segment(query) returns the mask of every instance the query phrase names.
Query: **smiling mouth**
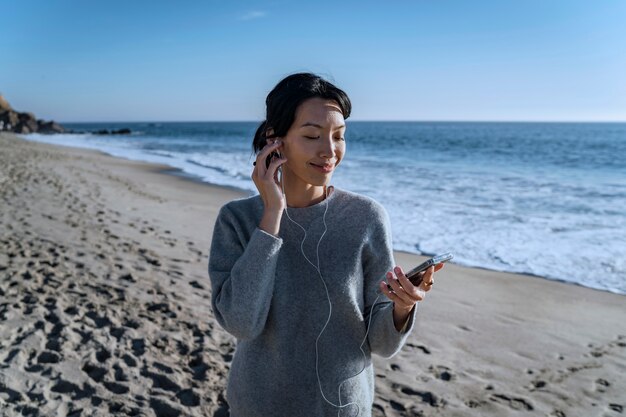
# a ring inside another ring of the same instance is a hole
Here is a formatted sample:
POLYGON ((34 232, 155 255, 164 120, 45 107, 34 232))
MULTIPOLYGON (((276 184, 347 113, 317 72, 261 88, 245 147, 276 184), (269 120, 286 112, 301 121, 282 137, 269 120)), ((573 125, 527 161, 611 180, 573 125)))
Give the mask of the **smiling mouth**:
POLYGON ((334 164, 323 165, 319 165, 312 163, 309 164, 311 165, 319 170, 326 172, 329 172, 333 170, 334 166, 334 164))

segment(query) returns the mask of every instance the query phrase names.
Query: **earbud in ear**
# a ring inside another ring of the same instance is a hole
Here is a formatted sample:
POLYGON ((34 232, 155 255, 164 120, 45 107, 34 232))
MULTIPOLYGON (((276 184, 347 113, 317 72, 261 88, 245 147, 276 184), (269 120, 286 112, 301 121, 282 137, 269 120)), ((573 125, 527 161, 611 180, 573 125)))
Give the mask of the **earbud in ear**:
MULTIPOLYGON (((278 151, 276 151, 277 156, 280 158, 282 157, 282 154, 278 151)), ((275 139, 273 143, 276 144, 279 140, 280 139, 275 139)))

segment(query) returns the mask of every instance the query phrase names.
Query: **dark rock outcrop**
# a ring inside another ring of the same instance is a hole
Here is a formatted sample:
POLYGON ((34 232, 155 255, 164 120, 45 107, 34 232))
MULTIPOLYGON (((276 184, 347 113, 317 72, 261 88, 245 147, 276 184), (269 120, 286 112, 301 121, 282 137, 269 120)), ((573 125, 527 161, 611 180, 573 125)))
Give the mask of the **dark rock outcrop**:
POLYGON ((60 125, 53 121, 48 122, 38 121, 38 128, 37 132, 46 134, 61 133, 65 132, 65 129, 60 125))
POLYGON ((36 133, 48 134, 61 133, 90 133, 98 135, 127 135, 132 133, 129 128, 125 128, 114 130, 108 130, 104 129, 96 131, 87 132, 68 129, 53 121, 45 121, 41 119, 37 119, 33 113, 27 112, 16 112, 0 93, 0 131, 6 131, 23 134, 36 133))
POLYGON ((41 119, 37 119, 33 113, 27 112, 18 112, 14 110, 1 94, 0 96, 0 131, 6 131, 23 134, 34 133, 43 133, 47 134, 56 133, 63 133, 67 131, 60 125, 53 121, 45 121, 41 119))
POLYGON ((90 132, 97 135, 116 135, 127 134, 131 134, 131 130, 127 128, 121 128, 123 129, 113 130, 108 130, 104 129, 96 131, 90 132))

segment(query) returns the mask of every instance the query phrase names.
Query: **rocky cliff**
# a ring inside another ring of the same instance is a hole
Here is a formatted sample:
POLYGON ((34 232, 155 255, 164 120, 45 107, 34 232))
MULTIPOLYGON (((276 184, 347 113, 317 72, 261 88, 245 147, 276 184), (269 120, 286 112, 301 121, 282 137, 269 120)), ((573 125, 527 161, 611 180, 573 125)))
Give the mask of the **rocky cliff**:
POLYGON ((14 110, 2 95, 0 95, 0 131, 10 131, 10 132, 26 134, 35 132, 48 134, 57 133, 62 133, 66 131, 61 125, 53 121, 45 121, 41 119, 37 119, 33 113, 25 112, 19 112, 14 110))

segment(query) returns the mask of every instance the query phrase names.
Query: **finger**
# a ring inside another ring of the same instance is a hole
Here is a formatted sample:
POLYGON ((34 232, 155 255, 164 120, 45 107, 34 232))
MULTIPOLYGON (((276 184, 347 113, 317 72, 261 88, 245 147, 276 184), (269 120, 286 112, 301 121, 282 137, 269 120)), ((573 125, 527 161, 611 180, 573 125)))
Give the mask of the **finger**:
POLYGON ((418 286, 422 284, 424 281, 426 277, 426 275, 432 266, 428 268, 420 272, 419 271, 418 278, 413 280, 415 281, 415 282, 414 286, 418 286))
POLYGON ((274 180, 277 180, 277 176, 276 176, 279 165, 280 166, 287 161, 287 158, 283 157, 279 158, 274 158, 267 169, 266 173, 266 177, 269 177, 274 178, 274 180))
POLYGON ((424 272, 424 279, 422 279, 422 284, 428 285, 433 279, 433 275, 435 272, 435 268, 436 267, 432 266, 425 271, 424 272))
POLYGON ((381 292, 388 298, 395 303, 397 303, 401 305, 403 304, 402 300, 392 291, 388 289, 388 283, 384 281, 383 280, 379 286, 381 288, 381 292))
POLYGON ((415 303, 415 302, 405 291, 398 281, 398 279, 394 277, 393 273, 391 271, 387 273, 387 277, 388 281, 392 287, 393 290, 398 297, 402 299, 404 305, 411 305, 415 303))
POLYGON ((433 281, 434 267, 433 265, 426 270, 421 283, 420 282, 420 287, 421 289, 425 289, 429 288, 432 284, 433 281))
POLYGON ((429 283, 432 279, 434 272, 435 268, 433 265, 426 270, 424 275, 423 278, 423 283, 429 283))
POLYGON ((444 267, 444 263, 440 263, 435 266, 435 268, 434 272, 436 272, 443 268, 444 267))
POLYGON ((256 184, 256 179, 258 175, 258 171, 257 166, 255 163, 251 176, 251 177, 256 184))
POLYGON ((281 174, 280 179, 278 175, 280 167, 286 162, 287 162, 287 159, 283 157, 278 160, 277 159, 278 165, 274 171, 273 176, 275 184, 281 188, 282 186, 282 182, 283 178, 281 174))
POLYGON ((394 270, 400 284, 404 290, 407 295, 413 302, 420 301, 419 293, 417 293, 417 289, 406 276, 403 271, 401 267, 396 266, 394 270))
POLYGON ((270 153, 276 150, 281 144, 281 140, 277 140, 274 142, 270 143, 264 147, 262 149, 259 153, 256 158, 256 163, 255 167, 259 168, 259 174, 264 176, 267 169, 265 162, 270 153))

